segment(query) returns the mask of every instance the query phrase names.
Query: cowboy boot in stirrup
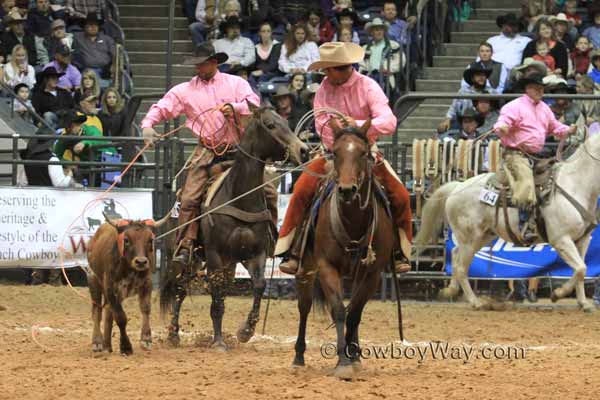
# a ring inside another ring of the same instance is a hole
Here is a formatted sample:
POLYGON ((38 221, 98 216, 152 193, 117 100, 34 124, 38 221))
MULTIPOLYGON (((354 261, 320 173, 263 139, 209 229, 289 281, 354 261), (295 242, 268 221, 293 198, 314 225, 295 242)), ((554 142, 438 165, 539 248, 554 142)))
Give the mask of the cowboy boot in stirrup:
POLYGON ((299 261, 296 257, 292 256, 283 259, 279 266, 280 271, 287 274, 291 275, 295 275, 298 273, 299 267, 299 261))
POLYGON ((411 270, 411 266, 407 258, 406 258, 401 250, 397 250, 394 254, 394 267, 396 274, 399 274, 408 272, 411 270))
POLYGON ((284 273, 297 276, 301 276, 303 274, 303 270, 299 268, 300 262, 298 254, 300 254, 302 250, 302 246, 303 238, 305 233, 304 230, 308 229, 304 223, 301 225, 303 229, 300 229, 296 232, 289 250, 279 266, 280 271, 284 273))
POLYGON ((182 269, 190 265, 191 261, 192 253, 192 244, 183 240, 173 255, 172 262, 179 265, 182 269))

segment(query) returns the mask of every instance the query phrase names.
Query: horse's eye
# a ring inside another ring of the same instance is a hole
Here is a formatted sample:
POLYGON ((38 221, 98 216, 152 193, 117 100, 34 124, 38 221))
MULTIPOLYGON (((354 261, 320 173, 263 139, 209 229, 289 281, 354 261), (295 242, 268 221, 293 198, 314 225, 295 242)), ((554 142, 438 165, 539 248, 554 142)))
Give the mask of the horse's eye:
POLYGON ((270 122, 266 124, 267 128, 273 130, 271 129, 275 129, 275 124, 272 122, 270 122))

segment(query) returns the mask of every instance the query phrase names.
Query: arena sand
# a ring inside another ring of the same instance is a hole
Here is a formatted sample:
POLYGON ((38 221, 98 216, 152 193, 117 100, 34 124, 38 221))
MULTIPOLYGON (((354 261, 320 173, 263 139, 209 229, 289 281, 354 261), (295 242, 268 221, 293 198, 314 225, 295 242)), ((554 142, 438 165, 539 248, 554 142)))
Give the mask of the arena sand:
MULTIPOLYGON (((207 347, 210 340, 209 296, 199 296, 186 300, 182 314, 183 341, 180 347, 172 348, 165 341, 165 324, 159 319, 156 294, 153 300, 153 328, 154 346, 151 352, 142 351, 137 342, 139 335, 139 314, 135 298, 124 303, 130 320, 128 328, 135 350, 134 356, 124 357, 116 353, 95 355, 91 351, 90 305, 65 287, 0 285, 0 399, 342 399, 497 399, 596 399, 600 388, 600 340, 600 313, 585 314, 575 308, 547 309, 514 308, 504 311, 473 311, 464 304, 407 304, 404 308, 406 338, 415 346, 427 346, 432 342, 448 343, 452 346, 513 346, 525 348, 525 359, 499 360, 460 360, 368 359, 363 361, 363 369, 353 381, 341 381, 330 375, 336 361, 321 357, 320 345, 336 340, 326 316, 310 315, 308 331, 307 368, 294 370, 290 368, 297 325, 296 303, 292 301, 272 301, 266 336, 258 336, 247 344, 236 344, 234 334, 250 306, 250 298, 231 297, 227 299, 224 327, 231 349, 228 353, 218 353, 207 347), (32 340, 32 326, 36 334, 37 344, 32 340)), ((373 301, 366 307, 361 327, 361 337, 368 346, 383 346, 398 340, 395 304, 373 301)), ((113 347, 118 350, 118 329, 114 328, 113 347)), ((87 288, 77 288, 79 292, 87 298, 87 288)))

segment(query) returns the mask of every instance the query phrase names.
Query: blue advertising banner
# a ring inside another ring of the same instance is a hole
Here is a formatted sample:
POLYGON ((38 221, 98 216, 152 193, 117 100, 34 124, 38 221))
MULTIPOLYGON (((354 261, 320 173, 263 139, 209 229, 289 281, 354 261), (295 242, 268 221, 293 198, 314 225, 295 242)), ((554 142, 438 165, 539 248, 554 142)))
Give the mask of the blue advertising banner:
MULTIPOLYGON (((541 244, 530 247, 519 247, 498 238, 490 246, 482 248, 475 256, 468 274, 470 278, 501 279, 514 279, 534 277, 571 277, 574 271, 563 261, 555 250, 549 244, 541 244)), ((600 276, 600 228, 596 228, 592 233, 592 239, 586 256, 587 272, 586 277, 590 278, 600 276)), ((450 231, 446 243, 446 272, 451 275, 452 267, 451 250, 456 246, 450 231)))

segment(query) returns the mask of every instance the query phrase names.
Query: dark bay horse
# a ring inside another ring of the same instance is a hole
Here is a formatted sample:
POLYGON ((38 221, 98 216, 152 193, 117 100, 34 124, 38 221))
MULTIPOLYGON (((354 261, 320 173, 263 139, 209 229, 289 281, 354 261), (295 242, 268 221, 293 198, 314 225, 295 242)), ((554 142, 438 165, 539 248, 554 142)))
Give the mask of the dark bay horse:
MULTIPOLYGON (((272 255, 274 236, 270 214, 267 210, 264 191, 260 189, 244 196, 222 209, 201 220, 200 226, 205 252, 207 275, 212 301, 210 312, 214 332, 213 347, 226 351, 222 331, 225 291, 235 271, 236 263, 241 262, 250 274, 253 286, 253 304, 246 320, 238 330, 237 337, 240 342, 246 342, 252 337, 259 318, 260 305, 266 283, 264 275, 265 265, 267 257, 272 255)), ((238 147, 233 165, 210 204, 212 209, 240 196, 263 184, 266 161, 282 161, 288 159, 298 165, 308 155, 307 146, 293 134, 286 121, 270 108, 259 108, 250 104, 250 108, 253 113, 238 147)), ((176 345, 179 341, 179 314, 182 303, 187 294, 184 279, 180 279, 184 274, 171 272, 161 291, 161 307, 163 311, 172 306, 172 317, 169 340, 176 345)))
POLYGON ((322 202, 314 233, 314 246, 312 251, 307 247, 303 260, 305 274, 296 279, 300 319, 293 366, 304 366, 305 339, 307 317, 311 309, 314 293, 316 301, 326 301, 336 328, 338 362, 334 374, 343 379, 351 379, 355 368, 360 368, 360 355, 358 329, 364 307, 379 286, 381 271, 391 265, 395 238, 392 220, 388 215, 385 207, 375 195, 377 182, 373 179, 371 170, 373 161, 366 133, 371 124, 369 119, 361 128, 341 128, 333 118, 330 123, 335 135, 335 141, 333 147, 335 184, 329 197, 322 202), (348 307, 343 306, 343 277, 353 277, 352 292, 348 307), (319 279, 315 290, 315 279, 319 279))

